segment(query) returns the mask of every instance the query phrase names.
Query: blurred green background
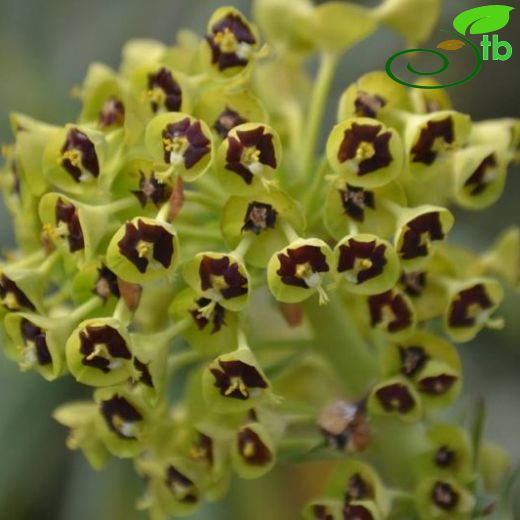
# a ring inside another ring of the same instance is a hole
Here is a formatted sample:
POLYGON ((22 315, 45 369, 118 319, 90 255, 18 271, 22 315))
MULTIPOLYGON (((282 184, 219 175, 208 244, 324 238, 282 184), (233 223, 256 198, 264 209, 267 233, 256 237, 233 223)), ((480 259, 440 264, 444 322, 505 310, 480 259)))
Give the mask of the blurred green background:
MULTIPOLYGON (((203 33, 208 15, 223 2, 200 0, 45 0, 0 0, 0 142, 10 142, 7 115, 12 110, 28 113, 38 118, 61 124, 74 118, 79 105, 68 95, 72 85, 79 84, 90 62, 99 61, 117 67, 121 46, 131 37, 150 37, 171 43, 178 28, 188 27, 203 33)), ((134 500, 140 492, 140 483, 130 470, 130 464, 114 461, 100 474, 95 474, 79 454, 70 452, 64 447, 65 431, 51 419, 50 414, 57 404, 80 395, 81 390, 66 379, 51 385, 31 373, 22 375, 4 357, 0 359, 0 520, 129 520, 146 517, 134 511, 134 500)), ((502 311, 508 326, 503 332, 484 333, 474 342, 461 348, 465 363, 466 403, 478 395, 484 396, 488 404, 487 436, 507 447, 514 462, 520 459, 520 346, 520 295, 509 293, 502 311)), ((257 482, 234 484, 230 498, 215 506, 208 506, 197 515, 196 519, 290 520, 297 517, 300 507, 309 498, 319 493, 322 469, 317 464, 304 468, 283 468, 257 482)), ((487 62, 477 79, 449 91, 457 109, 471 114, 474 120, 509 116, 520 117, 520 14, 513 12, 510 26, 500 34, 513 44, 513 58, 507 63, 487 62)), ((519 223, 520 170, 511 170, 505 195, 495 207, 480 213, 458 212, 456 228, 450 240, 479 249, 487 247, 502 227, 519 223)), ((335 100, 344 87, 362 73, 383 67, 388 56, 402 48, 403 42, 399 37, 383 29, 345 56, 335 84, 335 100)), ((454 14, 488 2, 461 1, 445 3, 440 26, 450 27, 454 14)), ((0 243, 2 248, 13 245, 8 216, 0 208, 0 243)), ((247 0, 231 0, 232 4, 249 13, 251 2, 247 0)), ((330 104, 328 118, 332 122, 335 105, 330 104)), ((360 4, 371 5, 378 3, 360 0, 360 4)))

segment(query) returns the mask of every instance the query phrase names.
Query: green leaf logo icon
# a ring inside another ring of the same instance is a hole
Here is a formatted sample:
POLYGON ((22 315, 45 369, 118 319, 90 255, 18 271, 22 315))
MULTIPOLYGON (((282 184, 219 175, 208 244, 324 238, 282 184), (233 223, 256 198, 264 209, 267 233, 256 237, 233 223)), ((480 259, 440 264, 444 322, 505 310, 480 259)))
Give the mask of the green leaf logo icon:
POLYGON ((484 34, 494 32, 499 30, 507 25, 509 21, 510 13, 515 7, 504 5, 490 5, 488 6, 483 6, 467 10, 459 14, 454 20, 453 25, 456 31, 463 35, 467 34, 469 28, 469 34, 484 34))

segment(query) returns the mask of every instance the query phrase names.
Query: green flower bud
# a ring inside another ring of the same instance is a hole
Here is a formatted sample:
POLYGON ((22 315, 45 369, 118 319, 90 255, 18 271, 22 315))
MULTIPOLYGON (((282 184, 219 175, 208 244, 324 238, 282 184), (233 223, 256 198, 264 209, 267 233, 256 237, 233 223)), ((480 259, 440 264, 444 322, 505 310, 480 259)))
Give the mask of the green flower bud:
POLYGON ((440 88, 439 82, 431 78, 422 78, 415 82, 416 86, 438 87, 434 89, 430 88, 412 88, 410 94, 415 112, 421 114, 426 114, 439 111, 453 110, 452 104, 446 89, 440 88))
POLYGON ((402 208, 397 211, 397 229, 394 240, 395 246, 403 268, 406 272, 419 270, 426 264, 434 246, 432 242, 443 240, 454 224, 454 218, 450 211, 442 207, 425 205, 414 208, 402 208))
POLYGON ((441 3, 440 0, 426 0, 419 5, 413 0, 385 0, 377 7, 372 11, 377 20, 404 36, 407 41, 407 47, 411 47, 416 44, 427 40, 433 30, 439 16, 441 3))
POLYGON ((456 477, 459 482, 470 482, 474 477, 472 463, 472 450, 471 441, 467 432, 459 427, 448 424, 440 423, 433 426, 428 432, 428 438, 431 445, 424 457, 424 468, 426 474, 439 474, 443 478, 450 474, 456 477))
POLYGON ((335 126, 329 136, 327 143, 327 156, 330 166, 341 178, 355 186, 359 186, 363 188, 372 188, 384 185, 394 179, 401 171, 403 167, 403 149, 401 139, 395 130, 387 127, 381 123, 369 118, 361 117, 344 120, 335 126))
POLYGON ((317 47, 326 52, 339 54, 345 52, 362 40, 368 37, 377 27, 377 22, 371 14, 369 10, 364 7, 353 4, 336 1, 330 1, 317 6, 314 10, 312 18, 312 24, 310 36, 315 42, 317 47))
POLYGON ((240 428, 236 435, 231 453, 233 465, 235 470, 242 478, 249 479, 255 479, 260 477, 269 472, 273 467, 275 463, 275 449, 271 437, 263 426, 258 423, 250 423, 240 428))
POLYGON ((274 252, 283 248, 287 241, 284 229, 284 222, 288 222, 297 233, 302 233, 305 226, 305 218, 299 205, 290 197, 286 193, 273 189, 269 192, 247 197, 231 197, 224 206, 221 218, 221 228, 223 236, 228 246, 235 247, 247 236, 251 236, 252 240, 245 256, 245 260, 250 264, 257 267, 265 267, 274 252))
POLYGON ((133 370, 133 349, 129 335, 118 320, 111 318, 94 318, 82 321, 72 333, 67 341, 65 349, 68 369, 78 382, 95 387, 108 386, 122 383, 131 377, 133 370))
POLYGON ((202 380, 204 396, 209 406, 217 412, 228 413, 246 411, 257 406, 268 397, 270 390, 270 383, 258 364, 252 352, 246 348, 218 356, 203 372, 202 380))
POLYGON ((503 155, 496 152, 493 148, 484 146, 470 146, 457 152, 454 161, 454 190, 455 200, 463 207, 469 209, 482 209, 495 203, 501 195, 504 189, 507 171, 507 164, 503 155))
POLYGON ((195 116, 205 121, 220 140, 225 139, 230 131, 235 127, 248 122, 268 122, 268 115, 260 99, 247 89, 238 90, 225 88, 220 85, 204 92, 195 104, 194 111, 195 116))
POLYGON ((315 10, 313 4, 310 0, 289 0, 281 3, 276 0, 255 0, 253 5, 255 18, 269 43, 278 48, 281 53, 288 53, 298 55, 304 55, 313 51, 315 47, 314 40, 312 33, 315 23, 315 10))
POLYGON ((499 276, 506 282, 514 288, 520 288, 520 229, 517 227, 510 227, 503 231, 499 236, 490 250, 485 253, 483 260, 485 266, 490 272, 499 276))
POLYGON ((394 341, 400 341, 406 339, 414 333, 416 325, 417 319, 416 313, 413 304, 407 295, 399 290, 395 288, 380 294, 368 296, 367 301, 369 321, 371 328, 380 330, 385 336, 394 341))
POLYGON ((417 488, 416 497, 417 509, 421 519, 426 520, 438 519, 455 520, 469 520, 475 504, 475 499, 469 492, 450 478, 440 479, 430 478, 422 481, 417 488))
POLYGON ((374 118, 384 121, 386 112, 395 109, 411 111, 411 106, 410 97, 407 89, 403 86, 394 81, 383 71, 373 71, 375 72, 366 73, 348 87, 341 95, 338 108, 337 120, 339 124, 346 119, 355 117, 374 118))
POLYGON ((77 195, 94 194, 100 185, 105 186, 111 181, 111 172, 107 169, 106 158, 108 150, 108 145, 103 133, 84 126, 68 125, 56 131, 48 141, 44 151, 42 168, 44 175, 49 182, 65 192, 77 195))
POLYGON ((227 254, 209 252, 198 254, 186 263, 183 270, 183 275, 186 282, 199 294, 210 301, 206 306, 200 309, 201 316, 208 318, 214 311, 217 304, 234 312, 241 310, 247 306, 249 300, 250 290, 249 276, 241 258, 233 254, 227 254))
POLYGON ((467 342, 474 338, 484 326, 493 327, 498 327, 502 326, 502 320, 491 317, 503 299, 503 290, 500 284, 495 280, 486 278, 477 278, 451 284, 449 290, 450 296, 444 319, 444 325, 449 336, 456 342, 467 342))
POLYGON ((397 255, 392 245, 374 235, 364 234, 347 235, 336 246, 334 251, 336 269, 339 279, 346 282, 345 286, 350 292, 361 294, 378 294, 394 287, 399 277, 399 263, 397 255))
POLYGON ((122 55, 122 60, 120 70, 123 76, 129 78, 135 70, 145 65, 160 63, 166 51, 166 46, 162 43, 156 40, 148 39, 131 39, 123 46, 122 55))
POLYGON ((421 419, 422 413, 422 406, 421 399, 414 387, 409 381, 401 376, 397 376, 377 384, 370 393, 368 400, 367 406, 369 413, 376 415, 395 415, 406 422, 415 422, 421 419))
POLYGON ((299 238, 281 251, 272 255, 267 268, 269 289, 278 301, 288 303, 295 303, 303 301, 317 292, 321 303, 326 303, 328 298, 323 287, 323 276, 330 271, 333 264, 332 252, 326 243, 316 238, 305 239, 299 238))
POLYGON ((219 146, 216 157, 216 163, 218 178, 223 188, 232 194, 245 196, 254 195, 269 187, 273 182, 273 177, 282 160, 282 149, 279 137, 275 130, 265 125, 257 123, 245 123, 230 130, 227 137, 219 146))
POLYGON ((31 313, 10 313, 5 317, 4 324, 6 332, 11 341, 6 344, 6 353, 17 362, 22 371, 35 369, 48 381, 54 380, 62 374, 64 366, 64 357, 63 346, 70 333, 70 325, 31 313))
POLYGON ((486 490, 491 493, 495 493, 500 489, 500 485, 511 470, 511 461, 510 456, 503 448, 496 444, 488 441, 483 441, 480 447, 479 454, 479 470, 482 474, 486 490))
POLYGON ((367 189, 347 183, 340 179, 338 179, 330 184, 326 197, 324 208, 324 222, 329 232, 338 240, 344 237, 347 233, 352 232, 356 229, 362 233, 371 233, 382 238, 388 238, 393 235, 395 227, 395 216, 385 205, 386 200, 398 205, 406 205, 406 198, 403 190, 397 182, 391 182, 379 188, 367 189))
POLYGON ((146 128, 145 138, 147 149, 157 162, 169 166, 168 172, 181 176, 187 180, 194 180, 202 175, 210 165, 212 157, 212 138, 210 130, 205 123, 186 114, 176 112, 172 113, 161 114, 152 119, 146 128))
POLYGON ((81 98, 83 102, 82 110, 77 121, 81 124, 91 123, 98 127, 101 131, 113 131, 123 126, 125 118, 125 109, 126 93, 123 88, 122 84, 115 72, 105 65, 98 63, 94 63, 89 68, 81 90, 81 98))
POLYGON ((135 283, 144 283, 168 276, 175 270, 180 253, 178 238, 176 233, 171 225, 164 221, 142 217, 136 217, 130 221, 127 221, 113 236, 108 247, 106 259, 107 266, 119 277, 128 282, 135 283))
POLYGON ((11 125, 13 128, 13 133, 16 137, 16 156, 29 190, 35 196, 41 196, 48 188, 48 181, 42 173, 42 161, 47 144, 51 140, 58 134, 59 128, 32 119, 23 114, 11 114, 11 125))
POLYGON ((101 438, 110 453, 122 458, 130 458, 135 456, 143 449, 140 440, 145 434, 146 417, 147 413, 144 404, 136 396, 121 388, 101 388, 94 393, 94 399, 98 407, 98 415, 97 419, 101 438))
POLYGON ((104 466, 109 456, 109 454, 99 435, 97 417, 97 407, 93 402, 87 401, 79 401, 65 404, 59 407, 54 411, 53 416, 56 421, 70 429, 70 432, 66 442, 69 449, 74 450, 81 449, 87 460, 94 469, 99 470, 104 466))
POLYGON ((214 12, 208 22, 206 40, 202 47, 204 63, 211 74, 225 78, 229 78, 248 71, 256 53, 259 47, 259 36, 257 30, 240 11, 232 7, 221 7, 214 12))

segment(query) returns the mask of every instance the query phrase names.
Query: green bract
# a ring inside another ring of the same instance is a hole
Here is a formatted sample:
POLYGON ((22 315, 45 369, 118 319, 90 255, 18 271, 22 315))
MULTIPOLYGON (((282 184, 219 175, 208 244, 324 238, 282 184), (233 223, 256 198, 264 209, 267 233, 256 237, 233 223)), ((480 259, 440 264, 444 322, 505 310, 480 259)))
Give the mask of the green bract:
MULTIPOLYGON (((234 478, 255 479, 266 475, 278 464, 322 462, 311 467, 309 502, 302 513, 307 520, 461 520, 479 517, 497 503, 496 515, 507 519, 508 489, 513 478, 506 453, 482 438, 484 411, 470 412, 470 399, 456 405, 465 379, 458 351, 441 333, 455 343, 471 341, 484 327, 498 329, 505 324, 495 314, 507 288, 520 289, 520 230, 510 226, 480 253, 458 245, 468 241, 453 229, 458 209, 480 210, 495 205, 506 188, 508 169, 520 160, 520 119, 509 118, 475 122, 457 110, 432 74, 410 79, 409 88, 382 71, 370 71, 348 85, 334 85, 334 75, 345 53, 384 25, 417 44, 428 39, 440 10, 440 0, 381 0, 368 7, 349 2, 300 0, 253 0, 254 22, 232 6, 216 8, 203 35, 182 29, 169 45, 144 38, 125 44, 119 68, 92 63, 82 84, 71 92, 80 104, 77 118, 59 127, 16 112, 9 117, 13 140, 1 149, 0 189, 12 221, 16 246, 2 249, 0 264, 0 337, 5 354, 20 367, 52 382, 60 376, 82 385, 86 400, 59 406, 54 417, 70 430, 67 447, 81 450, 92 467, 100 469, 110 457, 130 458, 146 489, 138 504, 154 520, 192 515, 201 504, 222 499, 234 478), (334 124, 323 116, 337 110, 334 124)), ((505 17, 456 25, 462 30, 503 25, 505 17)), ((500 342, 487 341, 494 357, 500 355, 500 342)), ((267 517, 274 515, 275 504, 266 503, 267 517)), ((235 510, 233 517, 248 518, 248 512, 235 510)))

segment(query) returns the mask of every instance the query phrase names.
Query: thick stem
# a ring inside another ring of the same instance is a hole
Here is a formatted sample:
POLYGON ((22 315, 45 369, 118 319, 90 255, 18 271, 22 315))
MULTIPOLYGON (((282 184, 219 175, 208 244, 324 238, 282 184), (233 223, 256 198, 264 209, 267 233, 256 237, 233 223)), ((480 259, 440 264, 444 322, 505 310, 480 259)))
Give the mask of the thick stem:
POLYGON ((326 358, 336 370, 349 397, 356 399, 361 398, 376 378, 377 368, 376 357, 361 336, 354 321, 349 315, 347 311, 341 304, 337 295, 332 292, 328 306, 317 306, 314 299, 305 301, 306 314, 314 330, 315 346, 316 350, 326 358))
POLYGON ((337 55, 329 53, 322 53, 321 58, 320 65, 313 92, 311 100, 309 115, 306 125, 307 131, 305 138, 304 144, 302 148, 304 152, 302 164, 303 178, 306 183, 311 176, 315 163, 316 150, 324 112, 337 65, 339 57, 337 55))

